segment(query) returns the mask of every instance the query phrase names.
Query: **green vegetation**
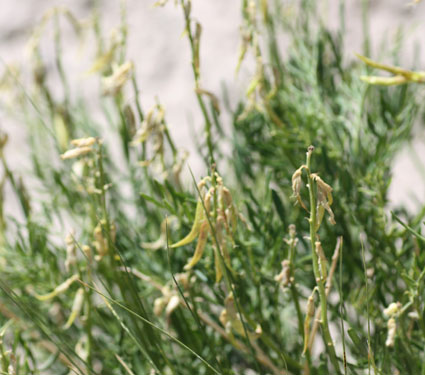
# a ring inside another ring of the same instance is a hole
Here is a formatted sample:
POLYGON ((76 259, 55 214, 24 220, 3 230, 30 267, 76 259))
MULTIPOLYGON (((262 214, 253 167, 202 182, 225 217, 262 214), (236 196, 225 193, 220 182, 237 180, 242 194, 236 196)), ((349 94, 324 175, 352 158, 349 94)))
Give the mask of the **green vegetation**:
POLYGON ((413 138, 412 128, 423 108, 416 84, 423 82, 423 74, 380 64, 366 58, 344 57, 344 18, 339 31, 331 32, 321 20, 313 0, 290 5, 282 1, 242 1, 241 50, 237 70, 250 58, 255 62, 255 74, 247 85, 246 97, 232 114, 232 129, 224 129, 220 113, 226 105, 200 83, 203 72, 200 54, 202 27, 192 17, 190 0, 178 1, 185 23, 185 37, 190 45, 194 90, 205 125, 199 149, 205 166, 203 179, 182 181, 181 170, 188 169, 187 156, 173 140, 164 109, 159 102, 150 110, 140 103, 134 63, 126 60, 127 25, 123 6, 121 27, 109 42, 104 36, 96 10, 90 26, 81 24, 67 9, 52 9, 35 31, 31 43, 33 81, 29 88, 21 83, 19 72, 7 66, 1 85, 12 99, 8 108, 28 130, 28 153, 32 159, 30 171, 12 170, 7 157, 7 134, 2 134, 0 142, 2 170, 0 209, 0 374, 259 374, 359 374, 425 374, 425 344, 424 287, 425 265, 423 226, 425 205, 411 214, 401 206, 390 210, 388 199, 392 165, 397 152, 413 138), (98 42, 90 73, 99 75, 102 107, 109 122, 107 129, 99 124, 68 80, 62 52, 60 21, 68 20, 81 39, 90 31, 98 42), (51 87, 40 44, 49 21, 54 26, 55 70, 61 84, 59 92, 51 87), (19 205, 19 212, 4 213, 5 187, 9 185, 19 205), (373 77, 372 68, 389 71, 394 77, 373 77), (283 51, 276 39, 284 34, 290 45, 283 51))

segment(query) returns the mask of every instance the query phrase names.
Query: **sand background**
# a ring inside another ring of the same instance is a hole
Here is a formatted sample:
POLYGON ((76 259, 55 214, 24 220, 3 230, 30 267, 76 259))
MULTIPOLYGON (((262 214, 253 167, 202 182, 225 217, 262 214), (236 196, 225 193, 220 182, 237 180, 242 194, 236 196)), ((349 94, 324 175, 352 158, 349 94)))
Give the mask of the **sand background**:
MULTIPOLYGON (((193 136, 202 130, 202 119, 193 90, 189 45, 181 35, 184 27, 181 9, 174 6, 173 1, 164 8, 153 8, 153 0, 128 0, 128 57, 135 62, 143 107, 148 108, 153 105, 157 96, 165 107, 171 130, 177 144, 191 152, 189 162, 198 174, 203 174, 204 168, 195 151, 193 136)), ((243 95, 252 67, 245 65, 236 80, 235 69, 238 55, 240 15, 240 0, 193 0, 193 15, 204 25, 201 48, 202 86, 221 96, 225 85, 233 106, 243 95)), ((372 39, 372 50, 376 56, 380 46, 395 46, 398 31, 403 28, 406 42, 400 63, 409 67, 413 63, 419 69, 423 69, 425 53, 421 45, 425 45, 425 2, 414 7, 404 0, 370 0, 370 28, 372 39), (414 52, 416 48, 419 52, 416 59, 414 52)), ((66 6, 80 19, 90 18, 92 1, 84 0, 0 0, 0 68, 0 73, 4 68, 3 63, 16 63, 25 67, 27 63, 27 43, 32 31, 47 10, 54 6, 66 6)), ((414 211, 419 202, 425 203, 425 189, 424 178, 414 165, 412 150, 425 162, 425 147, 423 125, 418 123, 416 139, 399 154, 394 165, 394 176, 389 195, 393 204, 404 204, 414 211)), ((89 41, 81 47, 70 27, 63 22, 64 61, 76 96, 83 95, 90 103, 98 89, 98 79, 84 76, 92 61, 87 57, 93 55, 89 41)), ((10 140, 6 153, 13 170, 25 172, 27 158, 25 126, 12 120, 0 105, 0 128, 9 134, 10 140)), ((355 52, 361 51, 362 37, 362 0, 346 0, 346 58, 352 58, 355 52)), ((100 14, 105 35, 109 35, 112 28, 120 26, 119 0, 101 0, 100 14)), ((337 26, 338 0, 321 1, 323 17, 333 27, 337 26)), ((44 56, 52 70, 54 65, 51 32, 47 31, 45 38, 44 56)), ((104 121, 93 102, 93 110, 100 121, 104 121)), ((6 202, 6 210, 13 210, 13 203, 6 202)), ((229 126, 230 117, 225 115, 223 121, 229 126)), ((286 52, 283 42, 282 56, 286 52)))

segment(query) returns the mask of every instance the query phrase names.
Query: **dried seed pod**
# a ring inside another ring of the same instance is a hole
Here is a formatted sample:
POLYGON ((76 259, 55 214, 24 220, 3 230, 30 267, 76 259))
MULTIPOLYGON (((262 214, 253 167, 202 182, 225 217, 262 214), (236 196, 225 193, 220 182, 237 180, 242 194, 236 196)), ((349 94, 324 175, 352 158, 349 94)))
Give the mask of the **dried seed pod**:
POLYGON ((330 207, 333 202, 332 191, 332 187, 326 183, 316 174, 310 174, 315 181, 317 186, 317 194, 318 216, 316 225, 317 229, 320 225, 323 217, 324 211, 325 209, 329 215, 329 220, 332 225, 336 224, 333 211, 330 207))
POLYGON ((292 178, 292 183, 293 197, 295 197, 300 205, 307 211, 309 211, 308 210, 301 198, 300 191, 301 191, 302 183, 302 171, 305 166, 302 166, 299 168, 293 173, 292 178))

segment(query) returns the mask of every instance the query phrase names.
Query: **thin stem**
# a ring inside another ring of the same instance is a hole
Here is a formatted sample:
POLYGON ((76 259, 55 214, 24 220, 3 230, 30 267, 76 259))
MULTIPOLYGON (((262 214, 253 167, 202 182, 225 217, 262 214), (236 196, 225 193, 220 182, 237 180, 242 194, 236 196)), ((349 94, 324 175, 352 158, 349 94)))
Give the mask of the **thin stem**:
POLYGON ((307 153, 307 159, 306 163, 308 175, 308 187, 310 199, 310 216, 309 220, 310 230, 310 240, 313 263, 313 269, 319 293, 321 313, 321 322, 324 342, 331 361, 337 373, 340 373, 339 364, 334 345, 330 332, 327 314, 327 300, 324 282, 321 275, 319 267, 318 255, 316 253, 316 248, 315 243, 317 238, 316 213, 316 207, 317 201, 315 183, 311 174, 311 157, 314 147, 310 146, 307 153))
MULTIPOLYGON (((195 45, 195 40, 192 31, 191 26, 190 9, 190 5, 185 4, 185 0, 180 0, 184 15, 185 19, 185 25, 191 49, 192 59, 192 69, 194 77, 195 83, 195 89, 199 89, 199 81, 200 77, 199 70, 199 39, 197 42, 198 46, 195 45)), ((213 151, 213 147, 211 130, 212 126, 212 121, 211 121, 208 113, 207 108, 201 94, 196 90, 195 90, 198 102, 205 120, 205 130, 206 136, 210 162, 211 167, 215 162, 213 151)))

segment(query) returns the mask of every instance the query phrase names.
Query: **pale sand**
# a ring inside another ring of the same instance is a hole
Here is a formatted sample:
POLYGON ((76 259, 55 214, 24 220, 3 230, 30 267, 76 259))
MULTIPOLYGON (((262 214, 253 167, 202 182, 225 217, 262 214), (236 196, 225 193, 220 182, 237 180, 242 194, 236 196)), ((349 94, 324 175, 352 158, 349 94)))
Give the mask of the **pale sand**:
MULTIPOLYGON (((197 175, 205 174, 205 168, 195 154, 192 129, 201 134, 202 118, 195 99, 191 72, 189 47, 186 39, 181 37, 183 26, 181 10, 173 5, 173 0, 164 8, 152 8, 153 0, 128 0, 129 37, 129 57, 136 63, 138 80, 142 92, 141 99, 145 110, 153 105, 156 95, 166 108, 168 121, 177 144, 191 151, 189 162, 197 175)), ((203 26, 202 44, 201 48, 203 87, 221 96, 224 81, 234 106, 242 96, 252 67, 245 65, 236 81, 234 72, 238 54, 240 13, 238 0, 194 0, 194 14, 203 26)), ((46 10, 52 6, 63 5, 69 8, 80 18, 90 17, 90 1, 76 0, 61 1, 43 0, 1 0, 0 25, 0 55, 4 61, 25 64, 24 47, 33 27, 37 24, 46 10)), ((398 25, 402 25, 408 34, 408 40, 401 64, 411 64, 413 45, 424 42, 425 28, 421 18, 425 15, 425 3, 410 8, 405 0, 372 0, 370 22, 374 51, 380 43, 393 46, 398 25)), ((415 168, 407 148, 400 153, 394 165, 394 174, 390 197, 393 203, 403 203, 413 210, 416 206, 412 193, 420 202, 425 203, 424 180, 415 168)), ((96 109, 97 101, 89 99, 96 96, 98 85, 96 78, 83 76, 90 65, 88 56, 92 54, 89 43, 79 50, 78 44, 70 29, 65 24, 63 37, 66 65, 74 86, 79 88, 96 109)), ((0 108, 0 127, 9 133, 11 139, 6 153, 13 169, 18 170, 25 167, 28 154, 25 150, 25 127, 13 121, 0 108)), ((347 58, 361 50, 361 0, 347 2, 346 16, 347 26, 347 58)), ((101 15, 105 31, 119 25, 119 1, 103 0, 101 15)), ((337 26, 338 16, 337 0, 323 1, 330 25, 337 26)), ((423 131, 419 131, 413 143, 414 148, 425 163, 423 131)), ((51 38, 47 35, 44 42, 46 59, 52 64, 51 38)), ((96 118, 104 122, 103 116, 95 109, 96 118)), ((223 115, 225 125, 229 126, 230 116, 223 115)), ((13 210, 14 203, 8 200, 6 208, 13 210)), ((423 59, 414 63, 420 69, 423 64, 423 59)))

